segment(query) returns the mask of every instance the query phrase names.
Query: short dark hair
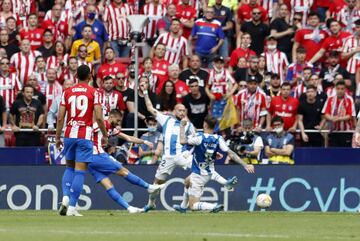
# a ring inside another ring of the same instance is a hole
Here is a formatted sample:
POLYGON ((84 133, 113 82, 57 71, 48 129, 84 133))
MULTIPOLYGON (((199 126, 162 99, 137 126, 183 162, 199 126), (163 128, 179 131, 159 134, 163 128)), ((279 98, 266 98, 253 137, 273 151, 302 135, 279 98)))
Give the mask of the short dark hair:
POLYGON ((310 67, 308 66, 304 68, 303 71, 304 72, 306 70, 311 70, 309 71, 313 72, 313 69, 310 67))
POLYGON ((123 114, 117 109, 113 109, 109 112, 109 116, 110 115, 116 116, 123 117, 123 114))
POLYGON ((296 53, 306 53, 306 49, 302 46, 301 46, 296 49, 296 53))
POLYGON ((34 16, 37 18, 38 18, 37 14, 33 12, 34 13, 31 13, 28 15, 28 20, 29 18, 29 17, 34 16))
POLYGON ((44 30, 43 35, 45 35, 47 33, 51 33, 53 36, 53 32, 49 29, 48 28, 44 30))
POLYGON ((197 78, 195 77, 190 77, 189 80, 188 85, 190 85, 194 83, 198 83, 199 82, 197 78))
POLYGON ((356 19, 358 20, 354 21, 355 25, 360 25, 360 19, 356 19))
POLYGON ((207 115, 204 120, 204 121, 208 126, 208 128, 213 130, 213 128, 214 130, 217 124, 217 119, 214 117, 210 115, 207 115))
POLYGON ((281 88, 286 87, 290 87, 291 89, 291 84, 288 82, 283 82, 281 86, 281 88))
POLYGON ((108 80, 113 80, 113 77, 109 75, 107 77, 106 75, 103 79, 103 83, 104 82, 108 80))
POLYGON ((88 80, 88 79, 90 76, 90 68, 86 65, 82 65, 78 67, 77 72, 77 76, 80 81, 84 81, 88 80))
POLYGON ((87 27, 89 27, 92 31, 92 26, 88 24, 86 24, 82 27, 82 31, 87 27))
POLYGON ((275 124, 273 123, 279 122, 283 124, 284 122, 282 118, 283 117, 278 116, 274 116, 271 120, 271 125, 275 124))
POLYGON ((345 81, 343 80, 339 80, 335 85, 336 87, 341 85, 346 86, 345 81))
POLYGON ((320 20, 320 14, 319 16, 318 12, 314 11, 312 11, 308 14, 308 18, 315 16, 319 18, 320 20))
POLYGON ((306 88, 307 90, 312 89, 316 91, 317 91, 317 89, 315 85, 310 85, 306 86, 306 88))
POLYGON ((37 59, 41 59, 41 58, 45 60, 45 58, 41 55, 37 56, 35 59, 35 63, 39 60, 37 59))
POLYGON ((22 92, 26 91, 25 90, 25 88, 32 88, 33 90, 33 92, 35 92, 35 88, 31 85, 29 84, 25 84, 22 89, 22 92))
POLYGON ((174 18, 171 20, 171 24, 175 21, 181 23, 180 19, 176 18, 174 18))
POLYGON ((114 52, 115 52, 113 47, 109 46, 107 46, 104 51, 104 53, 109 49, 110 49, 114 52))
POLYGON ((75 59, 77 62, 77 58, 74 56, 70 56, 67 61, 68 66, 70 62, 70 60, 75 59))

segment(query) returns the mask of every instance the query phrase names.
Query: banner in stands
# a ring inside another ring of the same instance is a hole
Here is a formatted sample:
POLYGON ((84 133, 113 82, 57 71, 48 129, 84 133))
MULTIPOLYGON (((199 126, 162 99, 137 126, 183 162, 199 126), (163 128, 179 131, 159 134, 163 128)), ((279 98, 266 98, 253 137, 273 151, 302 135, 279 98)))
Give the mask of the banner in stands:
MULTIPOLYGON (((226 210, 241 210, 256 211, 260 209, 256 205, 256 196, 261 193, 269 193, 274 201, 269 210, 276 210, 297 212, 302 211, 335 211, 356 212, 360 207, 360 166, 256 166, 256 174, 248 174, 239 166, 221 166, 217 166, 217 171, 225 177, 238 176, 239 181, 234 190, 228 190, 216 183, 211 181, 205 189, 203 201, 223 203, 226 210)), ((0 208, 18 210, 33 209, 37 210, 48 209, 56 210, 61 199, 61 179, 64 167, 56 166, 1 166, 0 171, 0 208)), ((121 209, 107 195, 105 191, 100 185, 95 183, 89 174, 86 178, 84 190, 79 202, 80 209, 121 209)), ((166 209, 171 210, 171 205, 181 203, 183 188, 183 179, 191 172, 177 169, 169 179, 166 187, 162 190, 156 206, 160 210, 166 209)), ((135 186, 118 176, 110 176, 116 188, 131 205, 141 207, 147 203, 148 195, 146 190, 135 186)), ((152 182, 156 170, 156 166, 128 166, 132 172, 139 175, 148 182, 152 182)))

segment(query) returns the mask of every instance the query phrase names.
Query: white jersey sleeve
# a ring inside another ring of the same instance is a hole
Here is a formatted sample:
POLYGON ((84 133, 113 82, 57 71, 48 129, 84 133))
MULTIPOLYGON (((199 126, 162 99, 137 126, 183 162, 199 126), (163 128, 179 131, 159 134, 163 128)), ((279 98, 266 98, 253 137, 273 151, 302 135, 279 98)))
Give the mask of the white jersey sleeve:
POLYGON ((160 111, 156 111, 156 119, 158 123, 162 126, 163 126, 168 118, 170 118, 169 116, 165 115, 161 112, 160 111))
POLYGON ((263 148, 264 146, 262 138, 259 136, 258 136, 255 141, 254 143, 254 147, 258 147, 263 148))
POLYGON ((222 139, 224 138, 220 136, 219 139, 219 145, 220 149, 224 152, 228 152, 229 150, 229 148, 226 143, 224 139, 222 139))
POLYGON ((200 135, 195 135, 197 136, 192 135, 190 136, 188 136, 187 141, 189 145, 191 145, 196 146, 201 144, 202 142, 202 136, 200 135))

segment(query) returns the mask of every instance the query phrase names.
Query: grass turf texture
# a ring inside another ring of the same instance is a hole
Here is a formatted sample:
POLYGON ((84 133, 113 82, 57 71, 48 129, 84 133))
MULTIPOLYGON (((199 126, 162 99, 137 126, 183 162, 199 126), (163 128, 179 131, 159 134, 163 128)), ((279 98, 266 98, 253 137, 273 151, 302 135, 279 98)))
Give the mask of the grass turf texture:
POLYGON ((203 241, 232 240, 305 240, 360 240, 360 214, 340 213, 315 213, 261 212, 224 212, 215 214, 203 213, 189 213, 183 214, 172 212, 157 211, 144 214, 131 215, 124 211, 83 211, 84 217, 62 217, 53 211, 0 211, 0 240, 4 241, 23 240, 62 240, 66 241, 75 240, 87 241, 132 240, 153 241, 165 240, 169 241, 182 240, 190 241, 195 240, 203 241))

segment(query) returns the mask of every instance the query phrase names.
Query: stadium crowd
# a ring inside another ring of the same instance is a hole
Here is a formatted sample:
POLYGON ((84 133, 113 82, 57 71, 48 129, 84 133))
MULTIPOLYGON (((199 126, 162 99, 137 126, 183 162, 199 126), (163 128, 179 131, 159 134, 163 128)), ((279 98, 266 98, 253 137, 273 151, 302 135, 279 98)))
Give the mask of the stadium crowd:
MULTIPOLYGON (((134 128, 134 96, 135 78, 134 50, 129 43, 130 27, 126 17, 133 14, 145 14, 150 18, 143 31, 143 45, 140 49, 139 82, 146 81, 149 87, 149 96, 156 109, 171 113, 177 103, 183 103, 187 109, 189 120, 200 130, 204 119, 209 112, 220 121, 230 118, 237 124, 218 129, 229 139, 255 132, 262 137, 267 155, 271 156, 276 148, 272 143, 289 143, 293 146, 332 146, 351 147, 360 95, 360 0, 261 0, 141 0, 0 0, 0 112, 0 131, 4 131, 6 127, 11 127, 16 136, 6 131, 5 145, 37 145, 43 142, 42 135, 34 134, 40 128, 54 129, 57 113, 62 91, 77 82, 76 72, 77 67, 84 64, 89 66, 93 75, 92 85, 97 88, 101 96, 104 115, 108 116, 112 109, 119 109, 123 115, 122 128, 134 128), (286 133, 276 137, 268 137, 262 130, 286 133), (35 132, 19 132, 19 129, 33 129, 35 132), (321 133, 320 130, 329 130, 329 134, 321 133)), ((156 122, 146 108, 143 91, 138 89, 138 108, 139 128, 149 128, 142 138, 156 142, 161 138, 156 132, 156 122)), ((139 151, 140 157, 147 157, 144 161, 156 162, 159 152, 140 146, 139 151)))

